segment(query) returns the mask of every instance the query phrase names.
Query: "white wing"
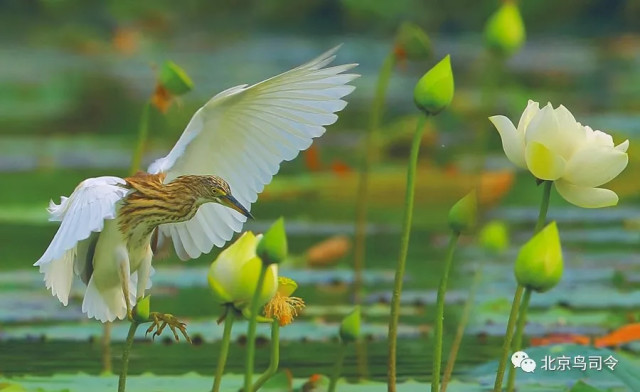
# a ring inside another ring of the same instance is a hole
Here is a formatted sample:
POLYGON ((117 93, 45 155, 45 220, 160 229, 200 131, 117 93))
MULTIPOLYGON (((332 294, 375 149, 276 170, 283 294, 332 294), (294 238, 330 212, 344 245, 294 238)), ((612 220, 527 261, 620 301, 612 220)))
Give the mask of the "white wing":
MULTIPOLYGON (((156 161, 149 168, 150 174, 165 172, 167 182, 183 174, 217 175, 229 183, 233 196, 248 210, 258 195, 278 171, 282 161, 291 160, 311 145, 313 138, 321 136, 325 131, 324 126, 332 124, 338 119, 335 113, 346 107, 346 102, 341 99, 353 91, 354 87, 347 84, 359 75, 342 73, 358 65, 350 64, 323 68, 335 59, 336 47, 308 63, 252 86, 240 85, 221 92, 196 112, 178 142, 167 156, 156 161)), ((213 246, 221 247, 236 232, 240 231, 247 218, 232 209, 213 203, 202 205, 190 221, 159 226, 162 235, 171 237, 177 254, 183 261, 210 252, 213 246)))
MULTIPOLYGON (((34 265, 40 267, 40 272, 44 273, 46 285, 61 302, 66 305, 73 277, 74 265, 78 255, 78 244, 89 238, 92 232, 100 232, 103 228, 105 219, 114 219, 116 215, 116 203, 126 195, 128 190, 122 186, 127 185, 123 179, 116 177, 99 177, 88 179, 79 184, 69 198, 62 197, 60 205, 51 202, 49 208, 51 221, 61 221, 60 227, 46 251, 34 265)), ((77 271, 83 266, 76 266, 77 271)))

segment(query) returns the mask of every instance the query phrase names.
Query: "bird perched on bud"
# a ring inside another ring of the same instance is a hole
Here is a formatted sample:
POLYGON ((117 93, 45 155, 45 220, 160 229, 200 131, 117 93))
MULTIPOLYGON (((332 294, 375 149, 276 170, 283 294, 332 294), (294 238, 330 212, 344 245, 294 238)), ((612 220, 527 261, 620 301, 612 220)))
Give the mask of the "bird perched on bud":
POLYGON ((151 261, 153 255, 151 243, 154 235, 171 240, 178 256, 185 260, 210 252, 214 246, 222 247, 251 215, 250 208, 265 185, 269 183, 283 161, 291 160, 312 144, 313 138, 321 136, 327 126, 338 120, 335 113, 347 106, 343 98, 355 89, 347 84, 359 75, 344 73, 357 65, 351 64, 327 67, 334 59, 338 48, 334 48, 308 63, 254 85, 242 85, 230 88, 216 95, 195 113, 177 143, 167 156, 154 162, 147 170, 128 178, 108 177, 90 178, 80 183, 68 198, 62 197, 61 204, 49 203, 50 220, 62 223, 44 254, 35 264, 44 275, 46 287, 66 306, 74 274, 87 285, 82 307, 84 313, 103 322, 131 317, 131 308, 150 286, 151 261))

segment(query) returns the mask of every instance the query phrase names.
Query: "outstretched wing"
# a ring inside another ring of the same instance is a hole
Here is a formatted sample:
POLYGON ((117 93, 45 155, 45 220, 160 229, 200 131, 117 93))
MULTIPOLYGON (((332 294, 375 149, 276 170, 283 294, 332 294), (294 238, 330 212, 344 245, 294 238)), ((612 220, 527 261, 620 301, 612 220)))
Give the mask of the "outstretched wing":
MULTIPOLYGON (((338 118, 335 113, 343 109, 347 103, 342 99, 355 89, 347 84, 359 75, 345 73, 357 64, 348 64, 325 68, 335 57, 336 47, 308 63, 252 86, 242 85, 224 91, 214 97, 195 113, 178 142, 167 156, 156 161, 149 168, 150 173, 166 172, 165 183, 183 174, 216 175, 227 181, 235 198, 248 209, 279 169, 281 162, 291 160, 311 145, 313 138, 321 136, 325 131, 324 127, 334 123, 338 118)), ((186 260, 211 251, 213 245, 220 247, 236 232, 240 231, 247 218, 239 213, 221 205, 209 203, 200 207, 197 213, 190 221, 161 225, 160 230, 162 235, 171 237, 177 253, 181 259, 186 260)))
MULTIPOLYGON (((69 198, 62 197, 60 205, 51 202, 49 208, 51 221, 61 221, 60 226, 49 246, 42 256, 34 265, 39 267, 44 276, 47 287, 66 306, 74 272, 74 262, 84 262, 82 253, 86 253, 86 246, 91 240, 91 232, 100 232, 103 228, 105 219, 112 219, 116 217, 116 203, 126 195, 128 191, 125 187, 126 183, 123 179, 116 177, 99 177, 88 179, 79 184, 69 198)), ((81 271, 87 266, 77 265, 75 271, 81 271)))

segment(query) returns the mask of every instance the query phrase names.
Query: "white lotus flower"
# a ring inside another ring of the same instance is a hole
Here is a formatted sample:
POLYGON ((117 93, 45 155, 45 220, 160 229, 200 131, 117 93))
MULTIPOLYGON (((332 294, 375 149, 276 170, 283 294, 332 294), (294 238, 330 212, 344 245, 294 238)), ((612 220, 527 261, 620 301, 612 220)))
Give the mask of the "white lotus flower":
POLYGON ((608 189, 598 188, 619 175, 628 163, 627 151, 629 144, 628 139, 616 147, 610 134, 581 125, 565 107, 561 105, 555 110, 550 103, 541 109, 538 103, 530 100, 516 128, 510 120, 504 116, 493 116, 489 118, 500 134, 505 153, 509 160, 519 167, 527 169, 538 179, 554 181, 558 193, 566 200, 575 205, 586 208, 598 208, 616 205, 619 201, 616 193, 608 189))

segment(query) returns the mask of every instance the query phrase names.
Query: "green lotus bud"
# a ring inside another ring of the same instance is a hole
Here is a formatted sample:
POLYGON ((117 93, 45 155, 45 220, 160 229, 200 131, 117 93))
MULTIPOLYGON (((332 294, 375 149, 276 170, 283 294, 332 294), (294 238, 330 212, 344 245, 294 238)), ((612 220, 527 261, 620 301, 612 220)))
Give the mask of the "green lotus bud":
POLYGON ((449 211, 448 219, 450 228, 455 232, 459 233, 468 231, 474 228, 477 220, 477 198, 476 191, 474 190, 466 195, 455 204, 449 211))
POLYGON ((193 82, 182 68, 170 61, 166 61, 161 68, 159 79, 160 79, 160 84, 173 95, 181 95, 186 93, 193 89, 193 82))
POLYGON ((479 241, 481 246, 485 249, 491 252, 500 253, 504 252, 509 247, 509 236, 508 229, 505 223, 501 221, 491 221, 482 228, 479 234, 479 241))
POLYGON ((544 292, 549 290, 555 286, 561 279, 563 268, 562 250, 556 223, 552 222, 539 232, 522 247, 517 258, 515 265, 515 275, 519 284, 539 292, 544 292))
POLYGON ((414 90, 414 100, 419 109, 428 114, 435 115, 444 109, 451 103, 454 93, 454 80, 449 55, 448 55, 427 72, 417 83, 414 90))
POLYGON ((428 59, 432 54, 432 45, 426 33, 418 26, 412 23, 404 22, 400 27, 396 36, 395 46, 396 48, 396 55, 405 57, 410 60, 419 60, 428 59))
POLYGON ((356 306, 354 310, 342 320, 339 331, 341 340, 345 343, 356 342, 360 334, 361 314, 360 307, 356 306))
POLYGON ((263 263, 268 264, 280 263, 285 260, 288 250, 287 240, 284 223, 284 219, 281 217, 268 229, 258 244, 256 252, 258 256, 262 259, 263 263))
POLYGON ((485 27, 485 42, 489 49, 506 56, 513 54, 522 46, 525 40, 525 27, 519 10, 514 1, 508 1, 503 3, 499 9, 489 18, 485 27))
POLYGON ((149 321, 150 309, 150 296, 147 296, 139 300, 133 310, 133 315, 134 319, 138 322, 144 322, 149 321))

